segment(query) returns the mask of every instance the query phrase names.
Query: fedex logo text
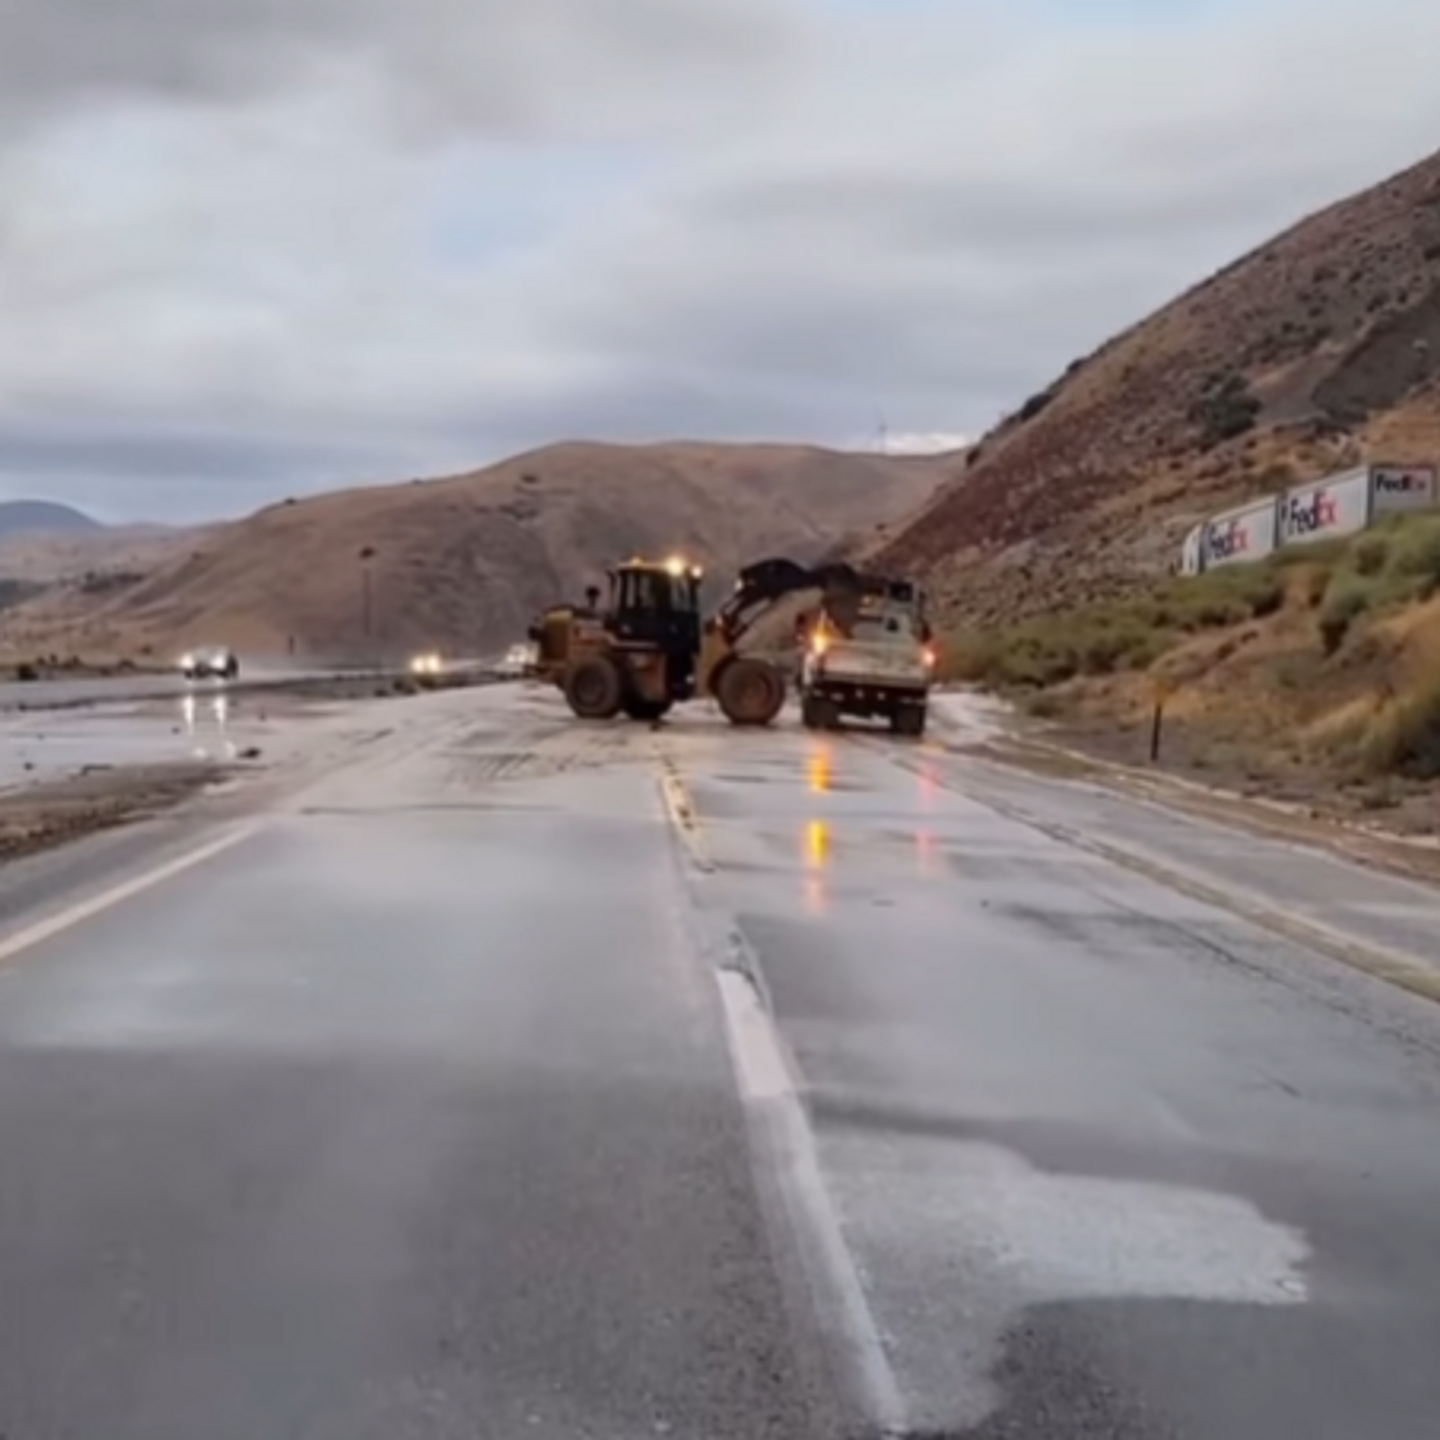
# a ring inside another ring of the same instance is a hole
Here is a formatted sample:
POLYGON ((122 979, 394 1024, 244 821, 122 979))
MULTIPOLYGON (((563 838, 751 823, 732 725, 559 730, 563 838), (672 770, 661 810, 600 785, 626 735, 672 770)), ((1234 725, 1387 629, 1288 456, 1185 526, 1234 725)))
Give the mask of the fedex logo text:
POLYGON ((1229 559, 1247 553, 1251 548, 1251 537, 1248 527, 1241 521, 1233 520, 1206 528, 1206 550, 1209 556, 1215 559, 1229 559))
POLYGON ((1286 501, 1283 513, 1283 522, 1287 532, 1301 534, 1324 530, 1334 525, 1338 519, 1338 507, 1335 497, 1323 490, 1317 490, 1305 496, 1292 497, 1286 501))
POLYGON ((1430 472, 1420 469, 1386 470, 1378 471, 1375 476, 1375 487, 1378 492, 1390 494, 1413 494, 1425 492, 1429 489, 1432 477, 1430 472))

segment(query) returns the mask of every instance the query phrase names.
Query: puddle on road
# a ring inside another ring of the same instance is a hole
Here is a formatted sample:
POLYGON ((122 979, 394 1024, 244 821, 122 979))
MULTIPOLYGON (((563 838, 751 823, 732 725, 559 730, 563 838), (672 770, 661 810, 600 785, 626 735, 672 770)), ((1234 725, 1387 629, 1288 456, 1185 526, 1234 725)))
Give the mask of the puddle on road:
POLYGON ((213 695, 207 701, 201 701, 193 694, 186 694, 181 700, 181 713, 185 736, 194 757, 229 760, 235 758, 238 748, 229 731, 230 706, 229 697, 222 693, 213 695))
POLYGON ((262 703, 243 707, 225 692, 188 693, 171 700, 84 711, 31 714, 0 725, 0 789, 62 779, 94 770, 191 760, 226 762, 236 759, 251 740, 241 732, 265 723, 268 715, 262 703))

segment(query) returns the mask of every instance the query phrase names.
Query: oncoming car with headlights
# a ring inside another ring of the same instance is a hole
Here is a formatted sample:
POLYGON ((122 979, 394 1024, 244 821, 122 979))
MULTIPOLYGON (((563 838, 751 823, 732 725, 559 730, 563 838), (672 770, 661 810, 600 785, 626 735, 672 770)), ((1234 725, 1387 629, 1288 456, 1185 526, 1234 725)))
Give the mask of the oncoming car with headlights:
POLYGON ((203 648, 186 652, 180 659, 179 669, 186 680, 209 678, 232 680, 237 678, 239 673, 238 657, 227 646, 203 648))

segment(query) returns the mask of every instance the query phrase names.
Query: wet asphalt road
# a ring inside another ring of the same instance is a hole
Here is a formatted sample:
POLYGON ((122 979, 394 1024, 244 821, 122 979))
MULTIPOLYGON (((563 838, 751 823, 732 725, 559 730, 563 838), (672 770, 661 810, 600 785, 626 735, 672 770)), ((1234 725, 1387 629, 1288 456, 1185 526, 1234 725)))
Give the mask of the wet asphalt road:
MULTIPOLYGON (((217 694, 237 695, 365 675, 388 677, 407 673, 407 667, 402 661, 357 669, 256 663, 245 664, 240 677, 231 682, 210 677, 188 680, 178 673, 141 673, 75 678, 51 678, 32 682, 0 681, 0 712, 65 710, 78 707, 117 706, 193 695, 201 699, 217 694)), ((493 660, 454 658, 450 665, 465 670, 480 669, 493 660)))
POLYGON ((1081 788, 1012 775, 946 749, 784 730, 740 737, 696 710, 665 729, 568 725, 551 698, 507 689, 406 700, 405 725, 253 816, 232 796, 145 861, 138 834, 122 870, 45 899, 44 915, 8 914, 0 933, 0 1433, 8 1440, 401 1440, 405 1437, 847 1437, 894 1430, 1012 1440, 1433 1437, 1440 1392, 1431 1362, 1440 1321, 1440 1010, 1127 862, 1127 853, 1224 886, 1226 870, 1283 872, 1269 903, 1368 944, 1412 948, 1440 899, 1267 841, 1227 835, 1081 788), (229 845, 143 888, 146 867, 229 845), (134 892, 103 908, 94 897, 123 880, 134 892))
MULTIPOLYGON (((188 681, 180 674, 141 674, 102 676, 74 679, 57 678, 30 682, 0 681, 0 710, 24 707, 33 710, 99 704, 115 704, 180 695, 192 691, 199 693, 224 688, 224 683, 212 680, 188 681)), ((246 670, 239 685, 263 685, 284 681, 326 678, 334 672, 325 670, 284 669, 273 667, 251 667, 246 670)))

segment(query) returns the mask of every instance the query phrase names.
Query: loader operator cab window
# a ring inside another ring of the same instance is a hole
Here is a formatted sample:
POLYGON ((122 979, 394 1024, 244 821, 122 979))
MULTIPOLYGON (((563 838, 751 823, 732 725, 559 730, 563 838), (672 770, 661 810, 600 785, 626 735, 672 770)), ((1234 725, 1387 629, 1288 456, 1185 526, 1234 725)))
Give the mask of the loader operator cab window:
POLYGON ((648 571, 629 572, 624 579, 629 591, 624 597, 623 609, 655 613, 666 613, 671 609, 668 577, 648 571))
POLYGON ((612 592, 616 632, 627 639, 645 639, 671 647, 689 648, 698 643, 699 584, 697 579, 687 575, 675 576, 661 569, 635 568, 618 571, 613 577, 612 592))

